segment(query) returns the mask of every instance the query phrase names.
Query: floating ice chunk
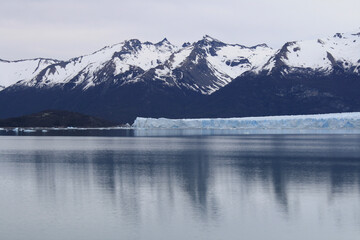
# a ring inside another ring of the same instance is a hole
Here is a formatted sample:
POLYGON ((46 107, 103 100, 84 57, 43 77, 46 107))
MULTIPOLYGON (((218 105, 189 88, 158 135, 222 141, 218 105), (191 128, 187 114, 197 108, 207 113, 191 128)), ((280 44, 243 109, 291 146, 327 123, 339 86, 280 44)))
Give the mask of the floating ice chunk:
POLYGON ((33 129, 32 129, 24 129, 23 132, 28 133, 32 133, 37 131, 33 129))
POLYGON ((360 129, 360 112, 356 112, 354 113, 340 113, 330 114, 308 115, 280 116, 258 117, 234 118, 198 119, 187 119, 145 118, 137 117, 132 127, 139 129, 139 128, 152 129, 156 128, 169 129, 360 129))

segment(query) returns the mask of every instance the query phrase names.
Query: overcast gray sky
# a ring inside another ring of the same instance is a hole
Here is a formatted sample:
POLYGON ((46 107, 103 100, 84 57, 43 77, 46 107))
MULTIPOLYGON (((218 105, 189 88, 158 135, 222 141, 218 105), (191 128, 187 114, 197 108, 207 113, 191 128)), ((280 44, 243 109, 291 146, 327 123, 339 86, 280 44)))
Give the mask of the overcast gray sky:
POLYGON ((47 57, 65 59, 89 53, 108 45, 114 44, 130 38, 137 38, 143 41, 149 41, 156 42, 165 37, 174 44, 180 44, 186 41, 196 41, 206 34, 228 43, 237 43, 245 45, 254 45, 260 43, 266 43, 275 48, 280 47, 284 42, 294 40, 311 39, 331 35, 337 32, 351 32, 360 31, 360 0, 215 0, 133 0, 129 1, 117 0, 0 0, 0 58, 10 60, 39 57, 47 57))

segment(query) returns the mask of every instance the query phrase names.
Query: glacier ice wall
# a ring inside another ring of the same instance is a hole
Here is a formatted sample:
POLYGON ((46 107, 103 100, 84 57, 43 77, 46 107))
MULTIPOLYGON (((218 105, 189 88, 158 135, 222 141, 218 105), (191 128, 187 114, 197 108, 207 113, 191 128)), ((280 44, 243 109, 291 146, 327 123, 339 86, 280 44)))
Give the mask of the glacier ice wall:
POLYGON ((356 112, 354 113, 340 113, 330 114, 308 115, 281 116, 259 117, 233 118, 197 119, 182 119, 150 118, 137 117, 132 127, 139 129, 155 129, 153 128, 162 129, 360 129, 360 112, 356 112))

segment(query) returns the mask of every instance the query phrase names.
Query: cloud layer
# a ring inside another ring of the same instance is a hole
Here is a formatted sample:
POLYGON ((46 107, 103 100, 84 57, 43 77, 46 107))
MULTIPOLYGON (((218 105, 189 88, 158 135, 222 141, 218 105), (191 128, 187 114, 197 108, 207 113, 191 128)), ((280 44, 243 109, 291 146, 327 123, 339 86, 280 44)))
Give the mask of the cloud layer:
POLYGON ((120 42, 127 39, 134 38, 156 42, 166 37, 173 43, 178 44, 187 41, 195 41, 207 34, 229 43, 238 43, 246 45, 254 45, 260 43, 266 43, 276 48, 286 41, 315 38, 330 35, 336 32, 359 31, 360 16, 357 11, 360 7, 360 0, 345 0, 341 1, 329 0, 254 0, 250 1, 240 0, 142 0, 123 1, 115 0, 13 0, 0 2, 0 58, 9 60, 39 57, 48 57, 64 59, 92 52, 104 46, 120 42))

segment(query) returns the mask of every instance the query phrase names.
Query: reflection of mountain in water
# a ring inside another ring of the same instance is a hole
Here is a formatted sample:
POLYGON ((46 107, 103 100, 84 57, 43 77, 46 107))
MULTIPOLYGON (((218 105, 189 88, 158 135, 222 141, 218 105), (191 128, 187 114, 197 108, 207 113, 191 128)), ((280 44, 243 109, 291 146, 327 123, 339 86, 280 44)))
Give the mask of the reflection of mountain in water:
MULTIPOLYGON (((301 203, 309 197, 317 197, 328 201, 321 203, 329 209, 336 205, 336 200, 350 194, 354 200, 360 200, 360 139, 356 136, 244 136, 238 137, 163 138, 123 138, 109 139, 105 138, 85 140, 69 150, 46 149, 34 151, 16 149, 17 154, 6 156, 13 162, 18 163, 14 169, 19 176, 29 167, 33 168, 33 175, 30 180, 35 182, 40 199, 50 202, 76 200, 79 205, 84 201, 98 200, 107 208, 111 208, 114 213, 132 222, 141 223, 146 216, 159 216, 170 219, 171 213, 185 212, 189 215, 195 215, 204 220, 218 220, 228 207, 237 208, 241 205, 259 207, 265 204, 275 207, 280 206, 280 210, 290 218, 304 207, 301 203), (84 144, 90 144, 86 151, 82 150, 84 144), (98 141, 107 141, 99 145, 98 141)), ((355 205, 355 210, 360 210, 360 206, 355 205)))

